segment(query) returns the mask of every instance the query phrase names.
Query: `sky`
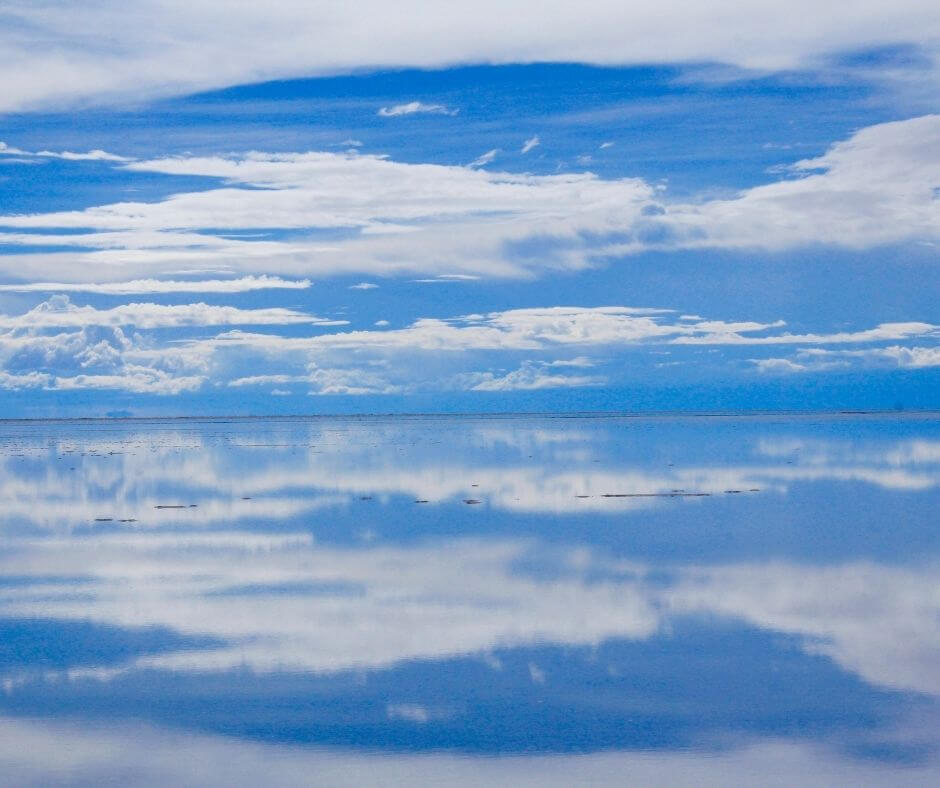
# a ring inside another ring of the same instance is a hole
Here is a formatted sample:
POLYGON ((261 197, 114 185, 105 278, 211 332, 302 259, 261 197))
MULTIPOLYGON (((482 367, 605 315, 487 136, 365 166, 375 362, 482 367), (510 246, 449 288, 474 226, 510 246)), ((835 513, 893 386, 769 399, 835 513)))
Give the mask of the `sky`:
POLYGON ((857 3, 851 11, 804 2, 586 3, 480 2, 461 8, 410 2, 386 4, 114 2, 0 2, 0 396, 4 417, 406 412, 923 409, 940 407, 940 276, 940 16, 928 2, 857 3))

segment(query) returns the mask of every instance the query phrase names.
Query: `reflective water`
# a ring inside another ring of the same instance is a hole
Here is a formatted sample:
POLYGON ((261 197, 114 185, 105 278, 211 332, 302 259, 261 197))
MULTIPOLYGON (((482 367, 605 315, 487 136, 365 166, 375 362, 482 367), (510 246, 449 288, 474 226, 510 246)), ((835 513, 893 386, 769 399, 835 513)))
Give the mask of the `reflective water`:
POLYGON ((0 764, 5 785, 127 785, 560 784, 938 784, 940 778, 940 418, 845 415, 832 417, 557 418, 525 417, 3 423, 0 429, 0 764))

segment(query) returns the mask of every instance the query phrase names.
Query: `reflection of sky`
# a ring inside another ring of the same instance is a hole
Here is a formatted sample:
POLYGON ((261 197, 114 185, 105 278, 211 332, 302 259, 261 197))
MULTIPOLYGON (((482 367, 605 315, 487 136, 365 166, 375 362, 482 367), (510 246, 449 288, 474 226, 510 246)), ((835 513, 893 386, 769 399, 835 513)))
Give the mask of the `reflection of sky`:
MULTIPOLYGON (((940 542, 935 515, 940 497, 940 422, 926 417, 764 418, 731 419, 376 419, 3 425, 0 429, 0 666, 3 739, 50 744, 27 718, 46 718, 75 751, 126 746, 126 730, 71 727, 74 717, 96 726, 123 719, 140 720, 139 738, 170 749, 176 727, 199 732, 186 746, 220 755, 238 748, 248 776, 271 746, 285 758, 285 783, 304 768, 364 768, 360 757, 295 749, 306 742, 386 751, 396 780, 433 781, 441 769, 467 781, 464 761, 418 754, 433 750, 501 754, 499 779, 514 779, 520 754, 530 753, 532 774, 564 775, 574 762, 599 775, 627 767, 678 782, 703 751, 733 773, 776 761, 794 777, 820 767, 836 780, 895 778, 898 763, 924 777, 937 742, 931 724, 940 690, 940 542), (582 754, 557 772, 558 753, 582 754)), ((4 745, 0 762, 28 771, 41 767, 4 745)), ((101 757, 88 755, 85 767, 103 770, 101 757)))

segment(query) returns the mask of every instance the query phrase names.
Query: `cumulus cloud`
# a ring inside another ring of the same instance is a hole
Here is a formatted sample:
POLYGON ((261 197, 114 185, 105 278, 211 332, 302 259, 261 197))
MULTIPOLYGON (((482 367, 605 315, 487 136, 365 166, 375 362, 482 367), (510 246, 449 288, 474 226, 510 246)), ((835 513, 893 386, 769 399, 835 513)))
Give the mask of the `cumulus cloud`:
POLYGON ((396 117, 417 114, 437 114, 453 116, 459 113, 459 109, 450 109, 444 105, 440 104, 429 104, 418 101, 410 102, 389 107, 383 107, 378 110, 378 115, 384 117, 396 117))
POLYGON ((41 388, 55 390, 84 389, 116 389, 130 392, 171 395, 200 388, 209 377, 212 353, 200 347, 157 340, 152 336, 143 336, 138 332, 157 329, 249 324, 280 325, 304 324, 337 325, 345 321, 328 321, 281 308, 250 310, 202 304, 164 305, 146 303, 128 304, 104 310, 74 305, 66 295, 56 295, 23 315, 0 315, 0 389, 41 388))
POLYGON ((161 395, 172 395, 195 390, 201 387, 205 380, 202 376, 175 375, 159 369, 126 365, 121 374, 109 375, 90 375, 82 374, 70 377, 56 377, 55 388, 59 390, 80 389, 107 389, 120 390, 135 393, 145 393, 161 395))
POLYGON ((554 388, 599 386, 606 383, 607 379, 601 376, 569 375, 552 372, 552 366, 580 366, 577 361, 567 362, 541 362, 525 361, 518 369, 499 375, 492 372, 472 373, 461 376, 460 381, 461 385, 473 391, 482 391, 497 392, 535 390, 554 388))
POLYGON ((915 337, 927 344, 937 337, 937 327, 926 323, 883 324, 875 329, 814 335, 785 333, 783 321, 716 320, 678 314, 668 309, 620 306, 527 308, 445 318, 421 318, 401 328, 390 328, 387 320, 377 320, 373 329, 324 330, 348 325, 345 320, 330 320, 284 308, 249 309, 201 304, 166 305, 147 303, 125 304, 107 309, 76 305, 60 293, 22 315, 0 315, 0 369, 7 373, 0 386, 11 388, 119 387, 170 393, 197 388, 205 379, 233 387, 304 384, 309 394, 332 395, 398 394, 424 390, 509 391, 605 385, 617 369, 610 362, 628 348, 645 353, 648 362, 676 344, 707 346, 814 344, 827 347, 802 348, 790 359, 754 359, 757 370, 764 373, 819 371, 852 363, 921 369, 938 364, 937 349, 929 344, 910 347, 884 346, 887 341, 915 337), (229 328, 209 336, 160 336, 159 329, 229 328), (315 329, 282 332, 275 329, 305 325, 315 329), (275 328, 264 332, 243 329, 250 324, 275 328), (838 346, 866 344, 871 348, 848 350, 838 346))
POLYGON ((257 375, 238 378, 231 381, 227 384, 232 387, 258 386, 292 384, 306 384, 309 395, 336 395, 357 396, 369 394, 390 394, 402 391, 402 387, 391 384, 378 372, 369 368, 345 367, 324 367, 310 362, 304 374, 277 374, 257 375))
POLYGON ((40 388, 54 390, 85 389, 118 389, 132 392, 169 395, 197 389, 206 381, 209 357, 198 351, 165 348, 159 349, 148 348, 143 338, 137 334, 128 335, 118 326, 87 325, 78 330, 52 334, 12 332, 0 335, 0 387, 7 389, 40 388))
POLYGON ((27 372, 23 374, 11 374, 0 370, 0 389, 13 390, 28 388, 50 387, 52 376, 46 373, 34 372, 27 372))

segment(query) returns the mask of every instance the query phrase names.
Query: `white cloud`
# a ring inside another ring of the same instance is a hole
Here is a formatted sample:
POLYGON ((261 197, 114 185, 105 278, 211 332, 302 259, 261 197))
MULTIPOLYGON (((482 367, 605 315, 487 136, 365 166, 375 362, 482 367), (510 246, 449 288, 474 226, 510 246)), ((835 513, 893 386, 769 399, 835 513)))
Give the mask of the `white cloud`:
POLYGON ((553 307, 517 309, 478 315, 466 315, 450 319, 424 318, 405 328, 382 331, 361 330, 330 333, 307 337, 288 337, 232 331, 207 342, 219 347, 226 344, 252 346, 270 349, 342 350, 365 349, 427 351, 518 350, 545 350, 563 347, 598 347, 668 341, 680 336, 709 336, 718 345, 725 335, 740 336, 741 332, 759 332, 784 325, 779 321, 774 323, 710 321, 696 323, 674 322, 669 310, 621 306, 587 307, 553 307))
POLYGON ((806 371, 807 367, 791 360, 782 358, 771 358, 767 359, 756 359, 752 360, 762 373, 769 373, 773 374, 778 373, 793 373, 806 371))
POLYGON ((415 114, 437 114, 453 116, 458 114, 459 110, 455 109, 450 109, 444 105, 438 104, 429 104, 418 101, 411 102, 389 107, 383 107, 378 110, 378 115, 384 117, 396 117, 415 114))
MULTIPOLYGON (((390 329, 383 320, 376 328, 293 336, 235 330, 176 345, 176 352, 190 351, 197 358, 212 358, 217 360, 254 358, 271 371, 262 377, 239 378, 235 386, 287 382, 278 375, 288 375, 291 382, 310 383, 313 393, 350 394, 400 393, 447 388, 484 391, 530 390, 602 385, 621 369, 606 362, 594 375, 566 373, 600 366, 598 362, 584 355, 585 351, 612 356, 624 348, 647 348, 647 354, 682 340, 694 339, 712 347, 738 343, 752 333, 758 343, 768 345, 805 341, 779 331, 784 322, 728 321, 678 318, 670 310, 625 307, 547 307, 468 315, 447 319, 419 319, 407 327, 390 329), (484 363, 519 364, 508 372, 480 371, 480 354, 489 354, 484 363)), ((822 335, 830 345, 881 342, 896 329, 822 335)), ((763 360, 757 367, 763 372, 797 371, 804 360, 795 361, 763 360)), ((902 324, 905 332, 934 332, 934 327, 924 324, 902 324)), ((921 365, 928 357, 919 355, 921 365)))
POLYGON ((0 388, 11 389, 31 388, 58 389, 118 389, 132 392, 171 395, 199 388, 206 380, 209 356, 200 350, 180 347, 148 348, 140 334, 129 336, 119 327, 96 325, 92 322, 78 330, 55 334, 15 331, 0 335, 0 364, 5 370, 0 375, 0 388))
POLYGON ((553 361, 548 364, 549 367, 590 368, 596 366, 595 362, 589 358, 582 356, 572 358, 570 359, 562 359, 553 361))
POLYGON ((547 62, 634 63, 715 62, 760 69, 785 69, 818 63, 824 55, 873 46, 920 45, 934 52, 940 29, 932 2, 905 0, 893 5, 863 0, 847 19, 843 8, 801 0, 747 4, 728 0, 699 4, 670 0, 653 5, 597 0, 539 7, 538 24, 532 24, 532 5, 524 0, 484 0, 459 7, 408 0, 393 6, 375 0, 325 6, 290 0, 274 0, 265 4, 233 4, 216 0, 190 4, 179 0, 141 0, 132 7, 110 0, 94 4, 18 4, 7 7, 5 24, 0 29, 1 77, 4 88, 0 111, 101 100, 131 100, 265 80, 391 67, 433 68, 460 63, 547 62))
POLYGON ((0 315, 0 328, 9 330, 98 326, 135 326, 142 329, 166 328, 188 326, 257 325, 289 325, 296 324, 345 325, 348 321, 327 320, 283 308, 243 309, 227 306, 217 306, 200 303, 177 305, 165 305, 150 303, 133 303, 100 310, 90 306, 77 306, 65 295, 54 296, 22 315, 0 315))
POLYGON ((49 387, 52 381, 52 376, 46 373, 34 372, 29 372, 22 374, 11 374, 6 372, 0 371, 0 389, 13 390, 28 388, 44 388, 49 387))
POLYGON ((535 390, 603 385, 623 370, 610 360, 628 347, 644 353, 645 364, 678 342, 703 346, 809 344, 828 346, 800 349, 792 359, 753 359, 757 369, 765 373, 816 371, 855 363, 896 368, 923 368, 939 364, 936 347, 881 346, 887 341, 915 337, 928 342, 938 334, 935 325, 919 323, 884 324, 871 330, 814 335, 782 333, 783 321, 767 322, 699 319, 664 309, 617 306, 529 308, 443 318, 422 318, 402 328, 391 328, 388 320, 376 320, 374 328, 325 331, 349 322, 325 319, 286 308, 245 309, 199 303, 172 305, 133 302, 106 309, 76 305, 60 293, 22 315, 0 315, 0 388, 119 388, 168 394, 198 388, 206 379, 223 386, 263 386, 303 383, 310 394, 333 395, 396 394, 447 389, 486 391, 535 390), (285 333, 234 328, 205 336, 160 336, 158 330, 250 326, 311 326, 285 333), (839 349, 840 344, 876 346, 857 350, 839 349))
POLYGON ((53 158, 76 161, 92 161, 125 162, 134 161, 130 158, 97 149, 82 153, 67 151, 56 152, 47 150, 29 151, 10 146, 0 141, 0 155, 12 155, 42 158, 53 158))
POLYGON ((492 162, 496 158, 499 153, 499 149, 493 149, 483 154, 469 164, 468 166, 472 168, 478 167, 482 167, 492 162))
POLYGON ((688 245, 779 249, 813 243, 832 244, 856 249, 917 239, 940 239, 940 201, 934 195, 940 179, 940 158, 935 155, 940 142, 940 114, 927 116, 867 127, 833 146, 820 158, 798 161, 791 170, 799 177, 745 190, 732 199, 708 201, 699 208, 681 206, 675 224, 688 234, 688 245), (699 242, 691 238, 693 232, 701 233, 699 242))
POLYGON ((376 289, 380 286, 374 283, 366 282, 362 282, 357 284, 349 286, 349 289, 358 290, 367 290, 376 289))
POLYGON ((710 334, 705 327, 708 321, 695 324, 704 332, 696 336, 682 337, 675 339, 675 344, 699 344, 714 345, 718 344, 739 345, 806 344, 834 344, 879 342, 905 339, 913 337, 938 336, 940 326, 921 322, 893 323, 883 323, 872 329, 853 332, 841 332, 829 334, 796 334, 784 333, 761 337, 745 337, 735 332, 727 330, 725 325, 720 325, 720 333, 710 334))
POLYGON ((524 154, 528 153, 540 144, 540 138, 536 135, 526 140, 523 145, 521 149, 521 153, 524 154))
POLYGON ((107 389, 120 390, 136 393, 147 393, 161 395, 174 395, 186 391, 193 391, 201 387, 205 380, 202 376, 175 375, 159 369, 126 365, 120 375, 88 375, 84 374, 70 377, 56 377, 54 388, 61 390, 78 389, 107 389))
POLYGON ((132 159, 120 155, 109 153, 100 149, 96 149, 84 153, 80 153, 68 151, 56 152, 43 150, 36 152, 35 156, 42 157, 58 158, 66 160, 81 161, 87 160, 92 161, 100 161, 123 162, 131 161, 132 159))
POLYGON ((355 367, 335 368, 323 367, 312 362, 308 367, 306 382, 310 384, 309 395, 336 395, 357 396, 371 394, 389 394, 401 392, 402 387, 392 384, 381 374, 367 368, 355 367))
POLYGON ((197 175, 225 179, 224 187, 174 195, 158 203, 114 203, 80 211, 0 216, 0 242, 25 249, 43 245, 73 244, 74 250, 57 253, 8 254, 0 257, 0 271, 21 278, 24 268, 40 279, 77 278, 81 272, 120 271, 119 276, 161 277, 168 268, 223 266, 234 272, 299 276, 359 273, 483 276, 527 276, 557 269, 580 270, 611 258, 656 249, 728 248, 778 250, 822 243, 856 249, 888 244, 940 241, 940 201, 933 196, 940 172, 935 150, 940 143, 940 114, 864 128, 817 159, 798 162, 791 177, 743 191, 731 198, 673 203, 664 189, 635 178, 604 180, 590 173, 537 176, 502 173, 479 168, 497 154, 492 150, 468 167, 398 163, 379 156, 330 153, 251 153, 236 157, 182 157, 129 163, 128 169, 174 175, 197 175), (272 232, 259 238, 234 238, 226 231, 250 227, 272 232), (279 239, 278 230, 306 229, 305 238, 279 239), (344 229, 343 238, 318 239, 318 230, 344 229))
POLYGON ((870 368, 893 369, 923 369, 933 367, 940 367, 940 346, 903 346, 896 345, 880 348, 867 348, 863 350, 823 349, 817 348, 801 349, 791 358, 752 359, 761 372, 774 373, 796 373, 825 371, 835 369, 870 368))
POLYGON ((258 385, 283 384, 300 382, 304 382, 308 379, 304 376, 277 374, 272 374, 268 375, 258 375, 243 377, 229 381, 227 385, 232 387, 236 387, 258 385))
POLYGON ((431 719, 431 715, 426 707, 414 704, 389 704, 386 711, 389 719, 398 719, 420 724, 426 723, 431 719))
POLYGON ((556 362, 548 363, 527 361, 518 369, 500 376, 490 372, 464 374, 459 377, 458 385, 474 391, 501 392, 510 391, 539 390, 553 388, 599 386, 606 383, 607 379, 601 376, 565 375, 549 372, 551 366, 580 366, 577 362, 556 362))
POLYGON ((35 282, 8 284, 0 284, 0 292, 81 292, 108 295, 119 295, 177 293, 233 293, 265 289, 308 289, 311 285, 310 279, 288 280, 274 276, 249 276, 239 278, 220 280, 164 280, 150 279, 119 282, 106 282, 102 283, 84 282, 61 283, 35 282))

